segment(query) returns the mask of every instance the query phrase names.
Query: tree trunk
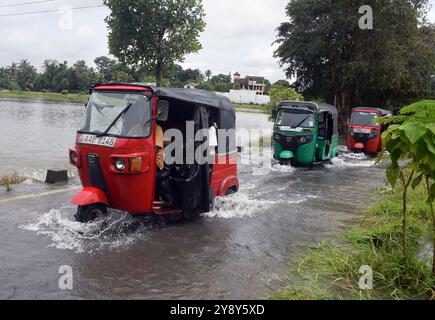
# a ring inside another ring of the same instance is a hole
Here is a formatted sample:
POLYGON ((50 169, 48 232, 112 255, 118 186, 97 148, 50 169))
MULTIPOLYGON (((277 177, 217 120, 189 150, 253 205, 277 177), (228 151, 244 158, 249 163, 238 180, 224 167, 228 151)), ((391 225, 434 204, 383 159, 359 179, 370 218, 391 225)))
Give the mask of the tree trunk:
POLYGON ((405 181, 403 177, 403 183, 404 187, 403 194, 403 200, 402 198, 403 204, 403 215, 402 234, 402 242, 403 254, 406 258, 408 255, 407 236, 408 223, 407 214, 407 188, 405 185, 405 181))
POLYGON ((432 267, 432 273, 435 277, 435 214, 433 206, 433 202, 434 200, 432 197, 430 183, 430 178, 428 177, 426 177, 426 184, 429 200, 429 205, 431 212, 432 224, 433 234, 432 232, 433 242, 433 248, 432 267))
POLYGON ((403 239, 402 237, 403 255, 408 258, 408 253, 409 253, 407 240, 408 238, 408 215, 407 206, 408 190, 411 183, 414 174, 413 170, 407 182, 403 173, 401 173, 401 178, 403 185, 404 188, 402 202, 403 200, 403 218, 402 233, 403 239))
POLYGON ((163 65, 161 60, 159 60, 156 65, 156 72, 155 77, 156 75, 156 85, 157 87, 161 87, 162 86, 163 78, 163 69, 162 65, 163 65))
POLYGON ((335 96, 335 104, 338 109, 339 115, 339 122, 338 126, 340 134, 346 134, 347 130, 347 125, 349 118, 352 105, 352 89, 350 86, 346 85, 337 92, 335 96))

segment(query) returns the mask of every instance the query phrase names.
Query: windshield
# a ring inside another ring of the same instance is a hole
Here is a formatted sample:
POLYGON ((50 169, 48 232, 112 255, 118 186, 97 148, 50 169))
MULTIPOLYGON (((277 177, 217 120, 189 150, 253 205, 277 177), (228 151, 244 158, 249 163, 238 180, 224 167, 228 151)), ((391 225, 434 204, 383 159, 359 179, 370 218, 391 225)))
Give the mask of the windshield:
POLYGON ((378 124, 374 123, 373 120, 379 117, 377 113, 359 112, 353 112, 351 116, 351 119, 350 124, 354 125, 365 126, 378 126, 378 124))
POLYGON ((314 114, 304 110, 285 110, 283 109, 278 111, 276 122, 276 126, 288 126, 294 128, 313 128, 315 124, 315 119, 314 114))
POLYGON ((94 92, 91 97, 86 110, 80 129, 81 132, 99 134, 105 133, 108 130, 107 134, 124 137, 149 137, 151 130, 151 105, 150 98, 144 94, 134 93, 94 92), (118 121, 114 122, 118 117, 118 121))

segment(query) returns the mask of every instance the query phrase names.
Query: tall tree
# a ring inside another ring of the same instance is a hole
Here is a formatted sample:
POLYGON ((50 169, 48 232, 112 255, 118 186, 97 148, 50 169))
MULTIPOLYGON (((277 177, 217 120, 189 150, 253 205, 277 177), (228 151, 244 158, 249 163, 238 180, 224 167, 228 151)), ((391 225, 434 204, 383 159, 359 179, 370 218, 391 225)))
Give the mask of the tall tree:
POLYGON ((201 0, 104 0, 105 5, 112 11, 106 19, 109 29, 109 44, 110 52, 125 64, 144 67, 155 74, 158 86, 162 84, 165 69, 169 68, 176 62, 182 62, 187 54, 199 51, 201 47, 199 40, 199 34, 205 29, 205 23, 203 19, 205 15, 201 0))
POLYGON ((70 75, 69 79, 70 89, 72 90, 83 91, 87 90, 92 82, 96 80, 95 70, 87 66, 85 60, 78 60, 69 71, 70 75))
POLYGON ((116 70, 117 61, 109 58, 105 56, 101 56, 94 59, 94 62, 97 67, 98 75, 98 81, 101 82, 106 82, 113 81, 116 70))
POLYGON ((37 71, 35 67, 30 64, 27 60, 23 60, 17 65, 16 81, 20 88, 24 90, 30 90, 34 88, 35 83, 37 79, 37 71))
POLYGON ((210 80, 212 76, 212 71, 210 70, 206 70, 205 73, 205 77, 207 81, 211 81, 210 80))
POLYGON ((292 0, 287 7, 287 14, 289 21, 282 24, 278 29, 278 48, 275 54, 285 68, 288 77, 296 77, 296 89, 309 99, 323 98, 339 107, 341 131, 344 131, 351 107, 356 104, 367 104, 389 106, 407 103, 409 99, 419 98, 428 87, 427 83, 434 71, 429 52, 435 51, 434 27, 424 23, 428 0, 292 0), (374 28, 370 30, 362 30, 358 24, 362 16, 358 11, 362 5, 371 5, 374 13, 374 28), (427 42, 422 40, 425 33, 427 42), (423 33, 423 27, 428 29, 423 33))

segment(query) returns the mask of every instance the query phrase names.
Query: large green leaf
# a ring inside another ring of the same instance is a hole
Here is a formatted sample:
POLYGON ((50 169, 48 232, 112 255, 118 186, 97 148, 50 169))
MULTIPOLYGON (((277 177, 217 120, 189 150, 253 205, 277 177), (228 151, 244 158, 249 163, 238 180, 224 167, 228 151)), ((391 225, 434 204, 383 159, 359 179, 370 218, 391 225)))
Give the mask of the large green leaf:
POLYGON ((434 135, 435 133, 435 123, 430 123, 426 125, 426 128, 430 130, 434 135))
POLYGON ((387 169, 386 175, 387 173, 387 179, 390 184, 393 188, 396 186, 397 181, 398 177, 399 179, 400 169, 398 165, 390 165, 387 169))
POLYGON ((419 122, 410 122, 401 126, 401 131, 402 129, 405 133, 405 134, 412 144, 414 144, 424 136, 426 132, 426 126, 419 122))
POLYGON ((424 140, 426 143, 427 148, 431 153, 435 154, 435 142, 431 138, 430 136, 426 136, 424 139, 424 140))
POLYGON ((415 190, 421 183, 424 175, 422 174, 420 175, 413 180, 412 184, 412 188, 415 190))

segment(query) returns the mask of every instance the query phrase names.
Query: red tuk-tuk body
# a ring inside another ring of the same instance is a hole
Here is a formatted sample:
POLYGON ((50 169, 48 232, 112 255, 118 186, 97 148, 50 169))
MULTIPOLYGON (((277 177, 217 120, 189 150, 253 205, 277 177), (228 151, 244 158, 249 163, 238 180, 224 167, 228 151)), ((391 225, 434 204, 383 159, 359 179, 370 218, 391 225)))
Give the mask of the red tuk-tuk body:
POLYGON ((363 152, 366 154, 370 155, 378 153, 382 148, 382 138, 381 136, 384 129, 381 125, 377 124, 373 121, 377 118, 389 115, 391 115, 391 112, 378 108, 354 108, 352 111, 348 127, 348 134, 347 143, 349 151, 358 152, 363 152))
POLYGON ((174 213, 183 213, 188 216, 209 211, 213 197, 224 196, 238 190, 239 186, 237 175, 237 149, 226 148, 226 152, 216 154, 215 164, 203 164, 195 163, 190 165, 178 164, 168 169, 166 174, 175 200, 170 207, 163 207, 156 185, 158 178, 156 138, 156 127, 159 120, 159 105, 163 100, 168 107, 166 119, 159 123, 166 131, 177 121, 192 120, 195 124, 195 130, 207 129, 212 117, 214 122, 221 128, 235 127, 235 112, 229 100, 212 93, 199 90, 181 89, 162 89, 139 84, 103 84, 93 86, 91 90, 92 94, 80 129, 77 134, 76 147, 69 150, 71 164, 77 167, 83 189, 74 196, 72 203, 78 206, 77 221, 87 222, 106 212, 106 208, 112 208, 136 215, 153 214, 162 215, 174 213))

